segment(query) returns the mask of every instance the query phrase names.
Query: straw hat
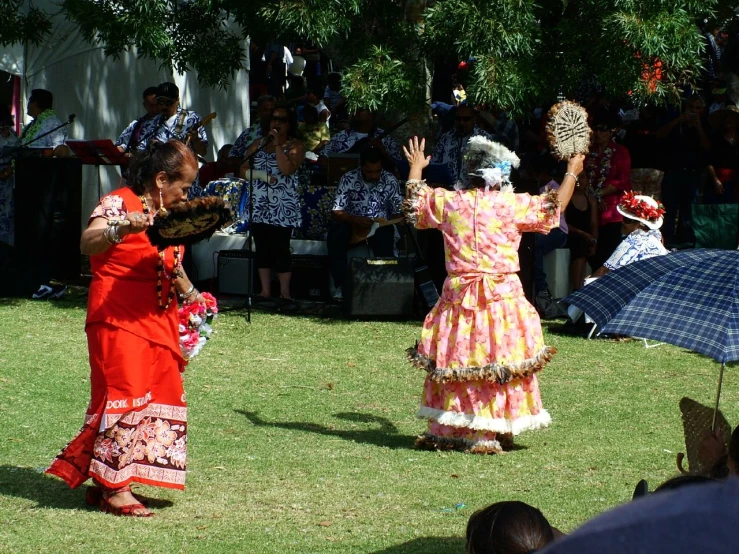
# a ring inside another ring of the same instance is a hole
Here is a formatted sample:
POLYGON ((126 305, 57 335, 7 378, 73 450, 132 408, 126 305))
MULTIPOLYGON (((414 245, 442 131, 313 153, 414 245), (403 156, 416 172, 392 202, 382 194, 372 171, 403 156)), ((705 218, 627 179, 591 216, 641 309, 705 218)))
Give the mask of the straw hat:
POLYGON ((633 192, 626 192, 617 207, 617 211, 624 217, 638 221, 652 230, 659 229, 663 223, 663 217, 665 210, 662 204, 648 196, 642 195, 638 195, 633 192))
POLYGON ((734 105, 730 104, 725 107, 715 111, 709 117, 709 122, 711 126, 717 129, 721 129, 726 118, 731 117, 739 119, 739 108, 734 105))

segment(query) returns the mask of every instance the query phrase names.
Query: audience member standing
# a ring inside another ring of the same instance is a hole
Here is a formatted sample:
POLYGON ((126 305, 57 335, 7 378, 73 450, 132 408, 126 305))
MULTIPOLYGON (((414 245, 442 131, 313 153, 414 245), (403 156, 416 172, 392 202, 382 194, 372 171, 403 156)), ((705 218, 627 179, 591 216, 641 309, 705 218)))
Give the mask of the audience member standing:
POLYGON ((704 203, 715 203, 726 204, 739 202, 739 137, 737 132, 739 124, 739 109, 735 106, 731 105, 714 113, 710 118, 712 128, 711 147, 708 157, 709 164, 708 169, 710 179, 704 191, 704 203))
POLYGON ((599 267, 608 259, 621 241, 621 223, 623 218, 616 208, 625 191, 631 191, 630 176, 631 164, 629 152, 625 147, 617 144, 614 140, 615 131, 619 123, 617 114, 609 110, 601 109, 594 114, 591 125, 593 131, 592 146, 585 165, 584 178, 591 189, 599 205, 599 228, 596 251, 593 260, 594 267, 599 267))
POLYGON ((658 130, 657 136, 664 141, 666 154, 666 170, 662 190, 662 200, 666 209, 663 231, 666 244, 685 243, 695 243, 695 238, 692 226, 692 207, 696 200, 703 176, 703 172, 707 166, 707 155, 710 145, 704 129, 704 120, 705 104, 701 96, 695 95, 686 102, 683 113, 658 130))

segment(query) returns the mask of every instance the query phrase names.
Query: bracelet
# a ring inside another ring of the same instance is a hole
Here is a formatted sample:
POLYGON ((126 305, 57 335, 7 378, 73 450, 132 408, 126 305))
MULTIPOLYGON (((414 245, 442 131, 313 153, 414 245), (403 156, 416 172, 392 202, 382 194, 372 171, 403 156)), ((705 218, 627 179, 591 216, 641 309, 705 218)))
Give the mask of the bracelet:
POLYGON ((195 288, 194 284, 191 284, 191 286, 186 292, 182 293, 179 294, 180 299, 185 299, 191 297, 195 290, 195 288))
POLYGON ((197 296, 201 293, 196 289, 195 288, 192 292, 182 298, 184 304, 190 304, 194 303, 197 299, 197 296), (192 297, 194 297, 192 301, 187 301, 192 297))
POLYGON ((118 233, 118 226, 111 226, 105 228, 103 232, 103 236, 108 243, 112 245, 119 244, 121 243, 123 239, 118 233))
POLYGON ((567 176, 571 176, 575 181, 577 184, 579 181, 578 176, 573 173, 569 172, 567 172, 563 175, 566 177, 567 176))

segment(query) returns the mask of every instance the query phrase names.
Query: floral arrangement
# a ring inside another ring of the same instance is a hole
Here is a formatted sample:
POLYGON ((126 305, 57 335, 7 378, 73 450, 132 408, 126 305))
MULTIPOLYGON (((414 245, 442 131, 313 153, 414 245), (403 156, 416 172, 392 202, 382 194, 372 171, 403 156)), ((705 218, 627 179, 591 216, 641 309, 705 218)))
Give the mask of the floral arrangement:
POLYGON ((652 200, 653 203, 643 199, 638 198, 638 192, 630 191, 625 192, 619 205, 622 210, 631 214, 638 218, 652 222, 656 221, 664 215, 665 209, 662 203, 652 200))
POLYGON ((206 305, 196 302, 181 305, 178 310, 180 349, 185 360, 189 362, 198 354, 212 334, 211 322, 217 317, 218 309, 216 300, 210 293, 201 293, 206 305))

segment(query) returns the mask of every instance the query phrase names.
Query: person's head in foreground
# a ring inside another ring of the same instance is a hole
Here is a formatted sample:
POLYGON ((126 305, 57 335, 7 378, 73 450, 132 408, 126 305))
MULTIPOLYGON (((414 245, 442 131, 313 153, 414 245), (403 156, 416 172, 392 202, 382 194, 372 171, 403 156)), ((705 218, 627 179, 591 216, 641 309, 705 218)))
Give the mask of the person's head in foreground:
POLYGON ((644 231, 657 230, 662 226, 665 210, 662 204, 648 196, 643 195, 642 196, 630 191, 625 193, 617 207, 618 212, 624 217, 622 224, 621 231, 622 235, 626 236, 639 229, 644 231))
POLYGON ((539 550, 554 540, 554 533, 550 524, 539 510, 525 503, 518 501, 506 501, 493 504, 474 513, 469 520, 466 533, 466 554, 527 554, 539 550))

